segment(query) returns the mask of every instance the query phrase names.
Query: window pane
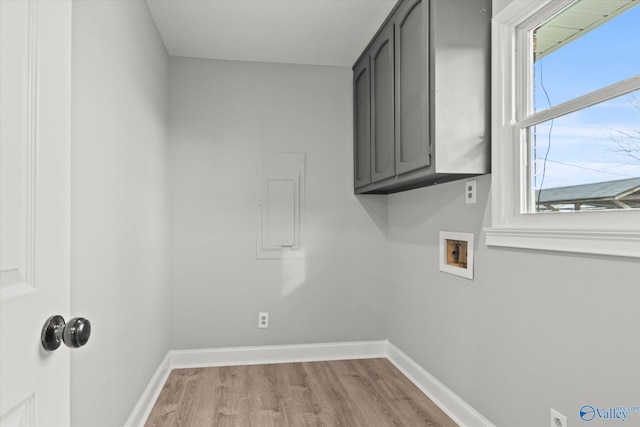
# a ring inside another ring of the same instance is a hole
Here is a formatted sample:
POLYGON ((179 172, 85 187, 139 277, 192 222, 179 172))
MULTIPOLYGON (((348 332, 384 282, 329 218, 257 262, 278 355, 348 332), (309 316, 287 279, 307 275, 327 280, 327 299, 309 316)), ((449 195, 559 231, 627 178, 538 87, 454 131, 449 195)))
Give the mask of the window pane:
POLYGON ((533 31, 534 47, 533 92, 532 107, 535 113, 598 89, 640 74, 640 4, 631 0, 580 0, 561 12, 533 31))
POLYGON ((611 209, 640 208, 640 90, 528 128, 529 161, 529 212, 564 210, 611 209))

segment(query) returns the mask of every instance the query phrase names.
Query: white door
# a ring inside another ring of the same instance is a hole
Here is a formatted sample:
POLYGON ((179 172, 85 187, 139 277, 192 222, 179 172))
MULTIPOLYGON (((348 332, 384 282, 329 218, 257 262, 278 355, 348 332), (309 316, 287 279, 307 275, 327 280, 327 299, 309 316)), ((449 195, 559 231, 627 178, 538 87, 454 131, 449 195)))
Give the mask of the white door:
POLYGON ((69 349, 64 346, 53 352, 44 351, 40 342, 41 328, 49 316, 59 314, 68 319, 70 299, 70 203, 69 199, 70 125, 71 3, 67 1, 0 0, 0 230, 0 426, 66 426, 70 425, 69 408, 69 349))

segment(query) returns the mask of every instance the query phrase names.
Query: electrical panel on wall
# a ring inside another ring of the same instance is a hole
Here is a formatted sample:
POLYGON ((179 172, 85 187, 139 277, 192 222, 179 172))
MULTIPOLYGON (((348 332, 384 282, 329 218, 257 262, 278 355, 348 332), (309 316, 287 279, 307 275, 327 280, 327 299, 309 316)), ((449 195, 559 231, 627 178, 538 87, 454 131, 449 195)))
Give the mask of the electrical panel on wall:
POLYGON ((258 212, 257 247, 257 259, 301 258, 304 254, 301 244, 301 231, 304 208, 305 178, 305 153, 264 153, 259 156, 258 179, 259 191, 258 212))

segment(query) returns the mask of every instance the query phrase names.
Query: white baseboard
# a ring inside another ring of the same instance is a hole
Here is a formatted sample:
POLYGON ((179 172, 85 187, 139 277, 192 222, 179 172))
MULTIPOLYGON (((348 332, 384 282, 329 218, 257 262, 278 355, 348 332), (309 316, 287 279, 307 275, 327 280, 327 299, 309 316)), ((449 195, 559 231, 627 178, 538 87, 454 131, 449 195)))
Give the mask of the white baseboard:
POLYGON ((387 358, 412 382, 439 407, 454 421, 460 426, 469 427, 496 427, 490 422, 439 381, 432 375, 394 345, 389 342, 387 358))
POLYGON ((387 353, 388 341, 355 342, 316 344, 244 347, 213 349, 189 350, 175 350, 169 352, 171 368, 185 368, 215 366, 224 366, 281 363, 312 361, 327 361, 332 360, 386 357, 387 353))
POLYGON ((410 380, 461 427, 496 427, 488 421, 409 357, 392 344, 385 340, 380 341, 270 346, 242 347, 213 349, 179 350, 170 350, 156 371, 126 423, 124 427, 143 427, 162 389, 171 369, 183 368, 245 365, 315 361, 376 358, 383 357, 388 359, 410 380))
POLYGON ((154 405, 159 396, 162 389, 171 371, 170 364, 170 351, 164 358, 153 375, 150 381, 125 424, 124 427, 143 427, 146 421, 149 416, 154 405))

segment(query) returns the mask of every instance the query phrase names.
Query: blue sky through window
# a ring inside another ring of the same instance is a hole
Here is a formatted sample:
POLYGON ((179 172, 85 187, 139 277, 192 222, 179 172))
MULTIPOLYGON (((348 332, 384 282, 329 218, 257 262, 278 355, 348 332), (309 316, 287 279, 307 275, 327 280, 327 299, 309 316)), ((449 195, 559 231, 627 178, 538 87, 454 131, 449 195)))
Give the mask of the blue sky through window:
MULTIPOLYGON (((593 106, 536 126, 534 131, 531 156, 535 161, 531 171, 531 185, 539 190, 544 175, 544 188, 549 188, 614 180, 640 176, 640 90, 630 94, 593 106), (638 151, 629 153, 622 152, 629 147, 638 151)), ((639 5, 538 60, 534 64, 534 111, 540 111, 567 101, 595 90, 640 74, 640 9, 639 5)))

